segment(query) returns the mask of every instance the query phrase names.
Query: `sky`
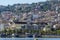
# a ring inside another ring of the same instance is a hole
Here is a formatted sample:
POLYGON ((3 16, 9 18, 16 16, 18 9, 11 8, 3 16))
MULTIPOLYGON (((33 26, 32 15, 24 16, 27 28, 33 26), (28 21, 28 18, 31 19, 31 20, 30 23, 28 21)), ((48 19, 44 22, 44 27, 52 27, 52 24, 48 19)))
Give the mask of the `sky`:
POLYGON ((22 3, 20 4, 25 3, 33 3, 34 1, 34 3, 43 1, 47 1, 45 0, 1 0, 0 3, 0 5, 9 5, 7 4, 12 5, 18 3, 22 3))

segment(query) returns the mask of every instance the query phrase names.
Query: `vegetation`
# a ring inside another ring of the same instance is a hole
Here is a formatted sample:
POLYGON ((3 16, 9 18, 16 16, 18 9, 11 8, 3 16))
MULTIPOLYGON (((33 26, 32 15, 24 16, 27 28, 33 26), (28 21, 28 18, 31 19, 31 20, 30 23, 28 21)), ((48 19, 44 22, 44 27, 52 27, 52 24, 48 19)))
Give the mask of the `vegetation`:
POLYGON ((19 6, 24 4, 17 4, 5 6, 1 6, 0 8, 0 12, 6 11, 10 11, 15 13, 28 12, 29 12, 36 9, 43 11, 50 10, 51 9, 51 5, 48 3, 47 5, 47 2, 40 2, 38 3, 26 4, 25 3, 23 7, 18 7, 19 6), (40 5, 40 4, 45 4, 41 6, 40 5), (17 7, 17 8, 14 6, 19 5, 17 7), (25 6, 27 7, 24 7, 25 6))
POLYGON ((26 33, 31 33, 32 34, 37 33, 43 35, 60 35, 60 30, 53 31, 51 30, 47 31, 39 30, 26 30, 28 29, 23 30, 23 31, 19 29, 13 30, 9 29, 7 30, 5 29, 4 31, 0 31, 0 33, 11 34, 15 33, 19 34, 17 33, 22 33, 24 31, 26 33))

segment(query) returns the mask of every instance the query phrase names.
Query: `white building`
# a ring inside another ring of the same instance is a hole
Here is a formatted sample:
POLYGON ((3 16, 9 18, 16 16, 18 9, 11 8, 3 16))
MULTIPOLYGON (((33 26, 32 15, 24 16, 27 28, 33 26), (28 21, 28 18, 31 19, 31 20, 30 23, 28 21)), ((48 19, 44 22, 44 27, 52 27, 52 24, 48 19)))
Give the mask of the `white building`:
POLYGON ((4 30, 4 24, 0 24, 0 31, 4 30))
POLYGON ((33 19, 37 19, 38 18, 38 14, 33 14, 33 19))

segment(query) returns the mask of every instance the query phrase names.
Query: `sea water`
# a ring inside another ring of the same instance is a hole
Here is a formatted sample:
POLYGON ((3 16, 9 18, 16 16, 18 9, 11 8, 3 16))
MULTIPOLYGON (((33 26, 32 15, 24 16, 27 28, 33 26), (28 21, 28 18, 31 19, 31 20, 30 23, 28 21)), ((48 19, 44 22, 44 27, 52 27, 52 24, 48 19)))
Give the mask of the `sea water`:
POLYGON ((0 40, 60 40, 60 38, 0 38, 0 40))

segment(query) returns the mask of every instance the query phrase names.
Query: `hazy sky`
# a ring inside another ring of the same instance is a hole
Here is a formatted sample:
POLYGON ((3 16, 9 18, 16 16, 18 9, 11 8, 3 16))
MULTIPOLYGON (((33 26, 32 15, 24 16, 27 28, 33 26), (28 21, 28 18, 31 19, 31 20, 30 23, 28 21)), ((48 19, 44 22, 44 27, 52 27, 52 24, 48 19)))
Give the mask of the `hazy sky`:
POLYGON ((8 5, 9 4, 10 5, 18 3, 29 3, 36 2, 47 1, 45 0, 0 0, 0 5, 8 5))

